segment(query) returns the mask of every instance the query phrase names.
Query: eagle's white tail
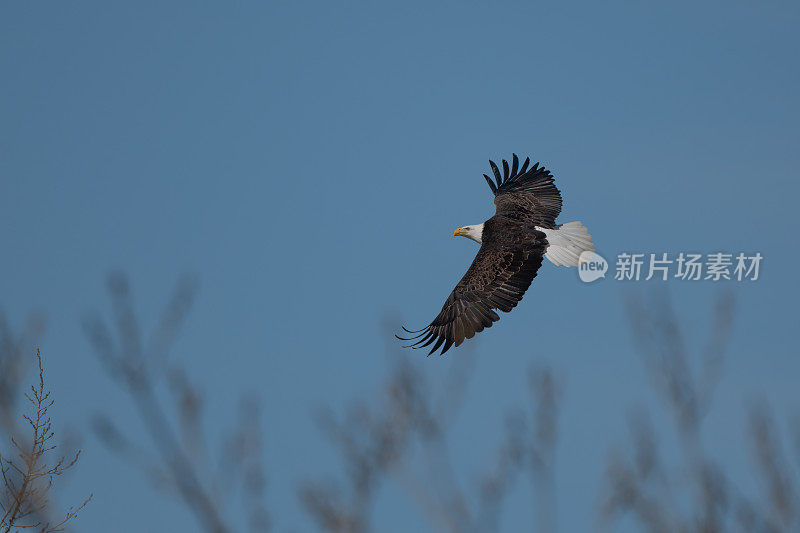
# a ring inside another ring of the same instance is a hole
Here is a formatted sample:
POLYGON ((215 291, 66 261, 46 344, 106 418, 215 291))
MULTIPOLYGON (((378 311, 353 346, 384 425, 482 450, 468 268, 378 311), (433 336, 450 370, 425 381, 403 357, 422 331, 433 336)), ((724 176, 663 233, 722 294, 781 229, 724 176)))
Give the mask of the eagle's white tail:
POLYGON ((574 221, 563 224, 556 229, 548 229, 537 227, 536 229, 545 233, 549 245, 545 253, 545 257, 556 265, 571 267, 578 266, 578 262, 580 254, 585 251, 594 251, 594 247, 587 229, 580 221, 574 221))

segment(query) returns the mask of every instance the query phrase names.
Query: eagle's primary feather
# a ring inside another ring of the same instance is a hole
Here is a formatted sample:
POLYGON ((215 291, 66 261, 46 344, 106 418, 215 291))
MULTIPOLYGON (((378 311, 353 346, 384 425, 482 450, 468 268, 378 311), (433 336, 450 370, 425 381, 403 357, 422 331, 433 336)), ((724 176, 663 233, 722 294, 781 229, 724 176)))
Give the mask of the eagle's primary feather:
MULTIPOLYGON (((490 165, 497 181, 497 186, 492 188, 495 195, 496 216, 501 216, 546 228, 554 228, 556 219, 560 213, 562 204, 561 192, 556 188, 552 174, 537 162, 532 169, 526 171, 529 163, 529 157, 524 163, 521 170, 517 173, 518 158, 514 153, 512 163, 512 169, 509 174, 508 163, 503 159, 504 174, 502 178, 496 165, 490 160, 490 165)), ((488 177, 484 175, 488 182, 488 177)))
POLYGON ((441 348, 442 355, 453 346, 457 346, 500 319, 495 310, 509 312, 517 305, 536 276, 548 247, 547 236, 539 228, 557 228, 555 221, 561 210, 561 194, 554 184, 552 174, 538 163, 529 169, 529 157, 520 168, 517 156, 513 155, 511 168, 506 160, 502 160, 503 174, 493 161, 489 162, 495 181, 483 174, 495 197, 496 214, 482 225, 481 247, 468 270, 448 297, 440 313, 428 326, 415 332, 404 329, 407 333, 420 333, 412 338, 397 337, 403 340, 414 340, 413 348, 425 348, 432 345, 429 355, 441 348))

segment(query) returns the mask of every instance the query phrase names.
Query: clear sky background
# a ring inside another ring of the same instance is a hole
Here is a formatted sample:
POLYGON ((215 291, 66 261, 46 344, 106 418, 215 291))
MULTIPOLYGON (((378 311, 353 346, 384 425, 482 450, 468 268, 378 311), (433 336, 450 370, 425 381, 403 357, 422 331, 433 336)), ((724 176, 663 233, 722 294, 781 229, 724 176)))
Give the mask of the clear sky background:
MULTIPOLYGON (((195 524, 186 512, 151 489, 144 475, 107 452, 88 432, 90 414, 105 410, 135 431, 140 424, 125 395, 107 380, 82 332, 81 318, 89 310, 110 314, 104 280, 112 268, 128 272, 145 332, 153 327, 179 274, 193 272, 202 282, 199 296, 173 354, 206 391, 211 440, 227 430, 240 392, 257 391, 264 403, 269 505, 277 530, 308 530, 311 524, 299 505, 295 488, 304 479, 338 473, 338 461, 309 416, 321 404, 342 412, 350 399, 375 393, 386 371, 384 317, 390 314, 417 328, 431 321, 477 251, 476 243, 452 237, 453 228, 483 221, 495 212, 483 177, 488 160, 527 154, 552 169, 565 200, 560 221, 583 220, 601 253, 610 259, 620 252, 761 252, 765 259, 758 282, 724 283, 737 297, 736 330, 705 435, 744 490, 755 490, 744 435, 748 402, 763 395, 781 420, 798 411, 797 305, 799 128, 798 6, 789 2, 639 3, 635 2, 419 3, 235 2, 2 2, 0 19, 0 304, 17 328, 31 309, 46 312, 48 329, 41 341, 59 422, 85 432, 82 461, 60 494, 65 503, 93 491, 96 499, 75 525, 85 531, 176 531, 195 524)), ((663 433, 669 429, 633 347, 623 304, 627 290, 668 288, 694 348, 703 346, 714 299, 722 284, 699 282, 580 283, 575 272, 546 263, 519 308, 475 339, 476 367, 463 411, 454 430, 454 458, 467 481, 489 465, 507 409, 526 402, 525 371, 532 362, 551 363, 566 380, 557 467, 559 519, 564 531, 586 530, 594 524, 607 451, 625 439, 626 418, 635 405, 652 405, 663 433)), ((406 531, 420 523, 393 491, 384 491, 378 521, 382 531, 406 531)), ((527 489, 521 484, 510 499, 503 529, 516 532, 531 520, 527 489)), ((437 384, 462 349, 438 358, 407 352, 437 384)))

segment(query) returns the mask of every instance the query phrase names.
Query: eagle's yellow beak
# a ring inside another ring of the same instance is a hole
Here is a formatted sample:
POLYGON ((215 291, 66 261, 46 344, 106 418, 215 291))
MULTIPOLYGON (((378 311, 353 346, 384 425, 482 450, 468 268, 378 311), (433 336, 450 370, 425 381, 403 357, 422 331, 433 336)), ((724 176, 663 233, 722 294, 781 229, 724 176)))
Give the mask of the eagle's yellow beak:
POLYGON ((453 235, 456 236, 462 236, 466 234, 467 233, 463 228, 459 228, 455 230, 453 235))

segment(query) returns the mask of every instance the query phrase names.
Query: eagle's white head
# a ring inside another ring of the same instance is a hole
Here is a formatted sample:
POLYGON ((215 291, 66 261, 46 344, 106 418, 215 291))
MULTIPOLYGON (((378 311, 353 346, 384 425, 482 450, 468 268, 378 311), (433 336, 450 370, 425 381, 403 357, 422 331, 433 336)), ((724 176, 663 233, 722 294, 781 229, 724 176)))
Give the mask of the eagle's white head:
POLYGON ((463 236, 468 238, 480 244, 482 243, 482 235, 484 223, 479 224, 467 226, 459 228, 454 231, 454 236, 463 236))

